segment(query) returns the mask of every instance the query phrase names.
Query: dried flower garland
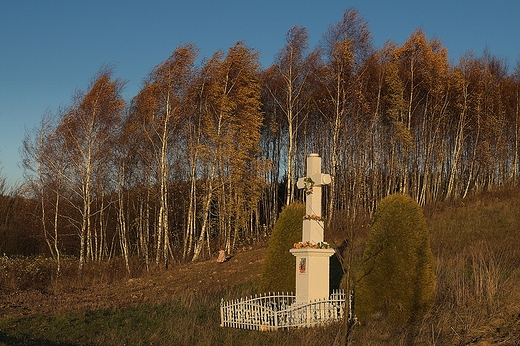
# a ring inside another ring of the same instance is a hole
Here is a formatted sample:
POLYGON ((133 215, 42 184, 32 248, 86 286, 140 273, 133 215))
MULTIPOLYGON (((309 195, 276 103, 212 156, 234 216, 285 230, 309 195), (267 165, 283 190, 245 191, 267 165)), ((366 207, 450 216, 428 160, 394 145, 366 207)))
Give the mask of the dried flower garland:
POLYGON ((322 242, 314 243, 310 241, 307 241, 303 242, 299 242, 294 244, 294 248, 297 249, 307 248, 318 249, 329 249, 330 247, 330 245, 326 242, 322 242))

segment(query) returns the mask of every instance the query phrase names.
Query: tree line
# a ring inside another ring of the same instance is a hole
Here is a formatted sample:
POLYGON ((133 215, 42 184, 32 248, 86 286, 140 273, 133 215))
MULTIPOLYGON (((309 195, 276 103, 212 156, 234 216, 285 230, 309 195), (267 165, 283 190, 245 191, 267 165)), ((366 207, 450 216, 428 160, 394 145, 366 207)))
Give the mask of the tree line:
POLYGON ((296 179, 305 173, 305 156, 314 152, 322 155, 324 170, 332 175, 332 183, 324 189, 326 222, 331 223, 364 213, 373 213, 379 200, 395 191, 410 195, 421 205, 443 200, 462 198, 474 193, 518 183, 520 143, 520 61, 512 74, 506 62, 485 51, 481 57, 468 52, 453 65, 439 38, 428 39, 421 29, 414 31, 402 46, 388 40, 381 49, 374 48, 369 27, 357 10, 347 9, 339 21, 329 26, 317 46, 310 48, 307 29, 296 25, 287 32, 284 43, 271 66, 262 69, 258 52, 239 41, 226 52, 220 50, 198 62, 198 48, 193 44, 180 45, 165 61, 151 69, 137 95, 127 102, 121 97, 126 82, 114 76, 113 67, 103 66, 85 91, 75 92, 68 106, 43 116, 40 125, 27 133, 21 149, 26 175, 19 193, 30 207, 31 224, 43 237, 46 250, 59 261, 61 253, 77 254, 80 268, 90 261, 103 261, 121 255, 130 271, 133 257, 148 267, 208 257, 222 248, 229 252, 257 242, 269 234, 282 207, 304 196, 296 189, 296 179))

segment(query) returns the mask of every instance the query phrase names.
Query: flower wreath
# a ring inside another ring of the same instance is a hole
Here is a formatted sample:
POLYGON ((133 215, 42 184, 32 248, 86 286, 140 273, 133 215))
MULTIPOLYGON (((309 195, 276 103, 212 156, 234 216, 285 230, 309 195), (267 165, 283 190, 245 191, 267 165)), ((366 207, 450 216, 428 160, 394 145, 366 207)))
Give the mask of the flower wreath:
POLYGON ((304 180, 304 190, 306 195, 309 195, 313 193, 313 189, 315 182, 310 177, 306 177, 304 180))
POLYGON ((310 220, 323 221, 323 217, 322 216, 318 216, 314 214, 311 215, 307 214, 303 216, 303 220, 310 220))

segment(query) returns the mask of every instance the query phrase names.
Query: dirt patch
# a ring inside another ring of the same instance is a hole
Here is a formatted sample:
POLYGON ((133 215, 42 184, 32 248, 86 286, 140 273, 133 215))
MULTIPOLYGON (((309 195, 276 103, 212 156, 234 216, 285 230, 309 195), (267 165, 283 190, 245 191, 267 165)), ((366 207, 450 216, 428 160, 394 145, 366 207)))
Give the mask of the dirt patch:
POLYGON ((254 280, 260 277, 267 248, 263 248, 238 253, 223 263, 216 262, 216 258, 208 261, 171 266, 168 270, 155 271, 139 278, 134 278, 115 284, 100 284, 67 291, 56 289, 50 292, 32 291, 22 291, 6 293, 0 293, 0 317, 28 315, 40 315, 86 309, 95 309, 126 306, 146 302, 159 303, 177 295, 191 293, 209 293, 213 292, 221 294, 227 290, 248 281, 254 280))

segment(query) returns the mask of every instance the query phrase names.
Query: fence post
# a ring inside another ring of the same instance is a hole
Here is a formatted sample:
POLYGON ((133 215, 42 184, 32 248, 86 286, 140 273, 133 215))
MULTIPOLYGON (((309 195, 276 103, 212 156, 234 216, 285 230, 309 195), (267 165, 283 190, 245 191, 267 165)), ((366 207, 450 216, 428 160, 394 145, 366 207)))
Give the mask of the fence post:
POLYGON ((274 319, 274 329, 277 330, 278 328, 278 315, 279 311, 278 306, 276 299, 279 299, 280 295, 279 292, 277 298, 274 299, 274 305, 273 309, 274 319))
POLYGON ((224 312, 223 310, 224 300, 223 298, 221 299, 220 308, 221 323, 220 326, 223 327, 224 325, 224 312))

